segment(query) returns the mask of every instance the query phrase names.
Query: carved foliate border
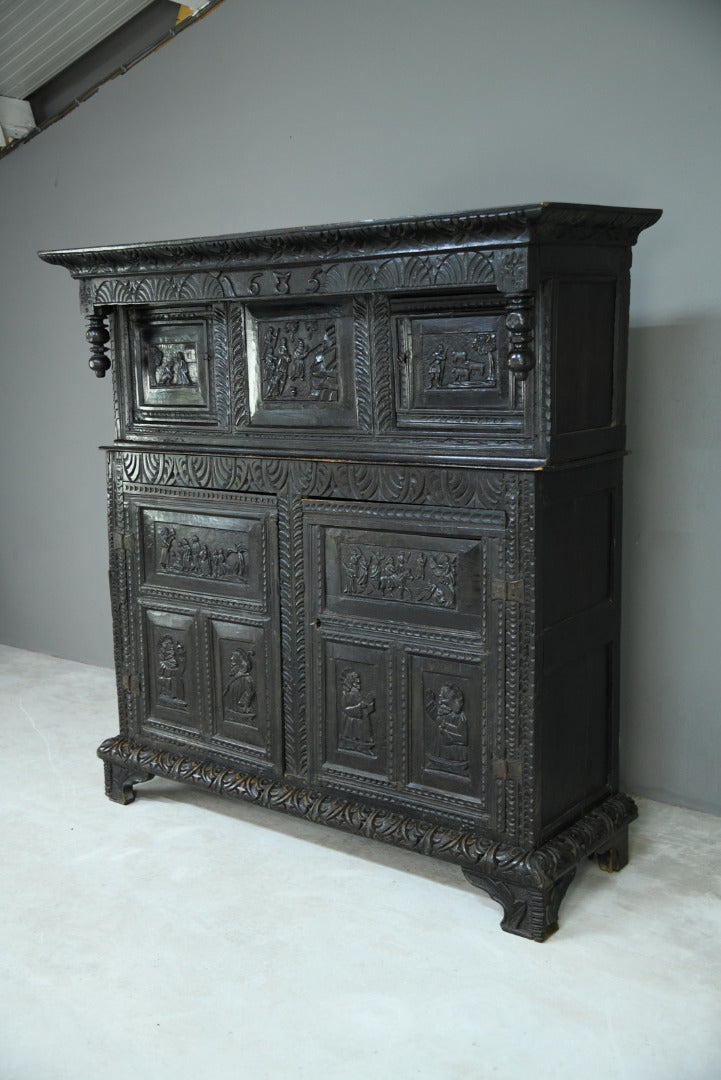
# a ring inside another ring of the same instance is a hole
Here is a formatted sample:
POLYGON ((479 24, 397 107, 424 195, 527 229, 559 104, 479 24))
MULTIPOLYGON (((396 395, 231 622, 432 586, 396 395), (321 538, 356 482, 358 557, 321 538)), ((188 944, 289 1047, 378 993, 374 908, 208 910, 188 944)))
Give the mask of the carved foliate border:
POLYGON ((506 844, 485 835, 429 822, 420 817, 345 799, 316 789, 233 768, 211 760, 196 760, 168 751, 155 749, 117 736, 106 741, 98 748, 98 755, 104 762, 139 775, 151 774, 186 783, 222 796, 241 799, 359 835, 366 836, 423 854, 453 862, 494 879, 503 879, 534 887, 548 887, 566 875, 585 857, 600 849, 624 826, 637 818, 637 809, 631 797, 621 793, 612 796, 552 839, 535 849, 506 844))

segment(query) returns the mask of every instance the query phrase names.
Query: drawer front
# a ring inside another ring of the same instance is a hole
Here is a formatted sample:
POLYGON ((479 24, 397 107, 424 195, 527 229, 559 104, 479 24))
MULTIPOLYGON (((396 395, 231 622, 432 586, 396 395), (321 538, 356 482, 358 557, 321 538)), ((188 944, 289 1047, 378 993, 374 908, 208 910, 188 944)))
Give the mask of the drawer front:
POLYGON ((321 783, 379 796, 393 794, 417 809, 448 810, 488 823, 495 819, 489 763, 498 721, 498 678, 503 669, 503 643, 497 624, 499 613, 492 601, 491 583, 504 535, 505 516, 501 513, 307 500, 304 509, 310 680, 308 715, 317 719, 311 742, 311 773, 321 783))

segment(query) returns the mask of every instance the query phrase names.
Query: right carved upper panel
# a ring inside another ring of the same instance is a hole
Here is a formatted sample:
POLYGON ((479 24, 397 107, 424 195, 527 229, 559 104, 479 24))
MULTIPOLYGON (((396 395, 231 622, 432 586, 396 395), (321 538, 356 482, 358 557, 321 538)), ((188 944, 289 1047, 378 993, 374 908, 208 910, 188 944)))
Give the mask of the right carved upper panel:
POLYGON ((392 304, 392 344, 395 360, 396 415, 399 429, 440 427, 457 432, 486 430, 495 434, 518 434, 524 430, 523 392, 509 371, 509 348, 505 314, 496 296, 467 298, 399 300, 392 304))

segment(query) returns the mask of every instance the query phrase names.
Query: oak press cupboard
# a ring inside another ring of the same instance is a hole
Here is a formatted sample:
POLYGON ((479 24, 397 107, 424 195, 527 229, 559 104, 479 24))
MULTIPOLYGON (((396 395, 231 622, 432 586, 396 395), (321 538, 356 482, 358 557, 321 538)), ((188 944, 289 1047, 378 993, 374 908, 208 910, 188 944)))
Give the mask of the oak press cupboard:
POLYGON ((136 784, 160 775, 456 863, 504 908, 503 929, 540 941, 556 928, 559 905, 581 859, 594 854, 611 871, 627 862, 627 832, 637 808, 618 788, 621 477, 625 444, 624 397, 631 246, 661 214, 655 210, 547 203, 496 210, 40 254, 78 277, 94 372, 112 369, 117 439, 107 451, 111 584, 121 732, 100 746, 109 798, 130 803, 136 784))

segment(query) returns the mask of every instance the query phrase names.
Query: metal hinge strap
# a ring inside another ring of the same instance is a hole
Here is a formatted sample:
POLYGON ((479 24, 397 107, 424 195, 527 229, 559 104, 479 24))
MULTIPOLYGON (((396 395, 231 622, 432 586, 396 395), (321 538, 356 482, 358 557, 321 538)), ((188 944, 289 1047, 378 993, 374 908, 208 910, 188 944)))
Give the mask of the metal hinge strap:
POLYGON ((113 546, 114 550, 121 550, 129 552, 134 552, 134 537, 132 533, 124 532, 118 530, 113 532, 113 546))
POLYGON ((122 684, 125 691, 134 694, 140 693, 140 679, 139 675, 128 672, 124 672, 122 678, 122 684))
POLYGON ((522 780, 523 764, 521 760, 495 759, 492 764, 492 770, 494 779, 505 780, 511 780, 519 782, 522 780))
POLYGON ((523 579, 508 580, 502 579, 494 579, 492 583, 492 599, 510 602, 525 603, 525 589, 523 579))

